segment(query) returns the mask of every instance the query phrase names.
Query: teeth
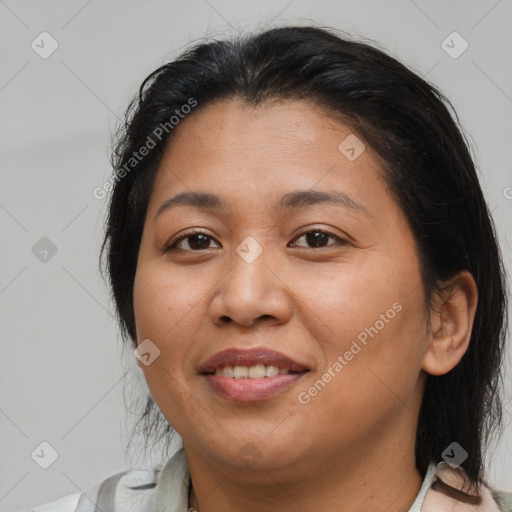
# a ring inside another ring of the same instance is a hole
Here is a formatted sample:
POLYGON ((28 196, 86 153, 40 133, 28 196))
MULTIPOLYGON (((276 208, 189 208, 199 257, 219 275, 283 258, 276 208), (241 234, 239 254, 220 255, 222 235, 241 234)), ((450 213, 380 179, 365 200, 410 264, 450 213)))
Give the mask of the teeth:
POLYGON ((279 374, 279 368, 276 366, 267 366, 266 369, 266 377, 271 377, 275 376, 279 374))
POLYGON ((266 366, 262 364, 258 364, 250 367, 238 366, 233 367, 229 366, 215 370, 215 376, 223 376, 238 379, 245 378, 258 379, 266 377, 273 377, 282 374, 282 375, 289 374, 289 369, 270 365, 266 366))
POLYGON ((249 376, 251 379, 255 379, 262 378, 266 376, 266 370, 265 365, 261 364, 257 364, 259 365, 251 366, 249 369, 249 376))
POLYGON ((248 378, 249 376, 249 368, 240 366, 235 366, 233 371, 234 375, 234 378, 238 379, 243 378, 248 378))

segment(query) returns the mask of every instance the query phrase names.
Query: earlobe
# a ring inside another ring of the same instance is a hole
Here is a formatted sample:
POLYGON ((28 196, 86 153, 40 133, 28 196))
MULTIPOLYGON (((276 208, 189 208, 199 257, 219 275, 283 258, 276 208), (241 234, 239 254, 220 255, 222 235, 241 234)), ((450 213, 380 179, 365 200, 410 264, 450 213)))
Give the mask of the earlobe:
POLYGON ((461 271, 456 277, 451 280, 441 293, 436 294, 433 307, 430 312, 431 326, 428 336, 428 349, 423 361, 422 369, 432 375, 442 375, 447 373, 457 365, 467 350, 469 345, 478 301, 478 294, 474 277, 467 271, 461 271))

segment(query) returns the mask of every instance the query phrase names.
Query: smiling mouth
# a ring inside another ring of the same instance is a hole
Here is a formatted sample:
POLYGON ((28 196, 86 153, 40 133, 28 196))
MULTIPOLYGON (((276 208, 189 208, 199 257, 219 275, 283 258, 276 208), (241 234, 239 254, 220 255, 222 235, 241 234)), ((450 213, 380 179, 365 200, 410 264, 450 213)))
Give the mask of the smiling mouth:
POLYGON ((199 369, 199 373, 205 380, 210 390, 225 400, 239 402, 259 402, 270 399, 293 386, 300 379, 310 372, 309 368, 276 351, 263 348, 255 348, 246 350, 230 349, 218 353, 205 362, 199 369))

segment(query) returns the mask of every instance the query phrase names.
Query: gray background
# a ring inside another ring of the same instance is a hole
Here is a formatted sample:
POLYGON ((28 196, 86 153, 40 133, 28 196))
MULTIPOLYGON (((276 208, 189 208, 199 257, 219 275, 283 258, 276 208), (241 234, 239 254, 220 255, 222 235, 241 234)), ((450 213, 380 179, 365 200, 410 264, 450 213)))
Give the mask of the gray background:
MULTIPOLYGON (((133 418, 126 414, 123 399, 124 371, 137 371, 121 347, 106 286, 99 275, 97 261, 106 203, 94 198, 91 191, 109 178, 108 146, 119 116, 147 73, 179 53, 189 41, 261 27, 266 23, 328 25, 370 38, 441 88, 453 102, 470 137, 481 174, 482 185, 497 225, 507 267, 511 269, 512 169, 512 0, 444 1, 404 0, 388 1, 238 1, 221 0, 159 1, 56 1, 0 0, 0 125, 1 151, 0 223, 2 230, 0 290, 2 352, 0 378, 0 431, 2 446, 0 477, 0 510, 12 511, 74 493, 128 467, 147 467, 158 461, 139 458, 135 452, 125 459, 127 436, 133 418), (43 441, 50 442, 60 456, 46 471, 32 460, 31 453, 43 441), (60 46, 45 60, 30 47, 43 30, 49 32, 60 46), (470 44, 467 50, 456 59, 447 54, 440 44, 455 30, 470 44), (56 255, 49 252, 44 263, 31 250, 42 237, 48 237, 57 248, 56 255)), ((511 402, 506 412, 506 432, 490 465, 490 482, 512 491, 512 429, 511 402)), ((131 385, 145 392, 143 380, 131 385)), ((507 382, 512 373, 507 361, 507 382)))

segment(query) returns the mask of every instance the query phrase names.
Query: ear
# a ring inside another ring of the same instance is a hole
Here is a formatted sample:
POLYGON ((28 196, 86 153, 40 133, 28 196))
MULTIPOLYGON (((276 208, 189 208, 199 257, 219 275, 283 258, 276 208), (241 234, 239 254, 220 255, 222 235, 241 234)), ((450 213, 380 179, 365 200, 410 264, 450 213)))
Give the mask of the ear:
POLYGON ((428 335, 428 349, 422 364, 422 369, 432 375, 442 375, 447 373, 457 365, 467 350, 470 341, 478 300, 477 286, 473 277, 468 271, 461 271, 456 277, 451 280, 441 293, 436 293, 430 313, 430 329, 428 335))

